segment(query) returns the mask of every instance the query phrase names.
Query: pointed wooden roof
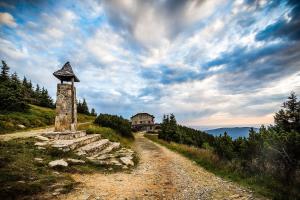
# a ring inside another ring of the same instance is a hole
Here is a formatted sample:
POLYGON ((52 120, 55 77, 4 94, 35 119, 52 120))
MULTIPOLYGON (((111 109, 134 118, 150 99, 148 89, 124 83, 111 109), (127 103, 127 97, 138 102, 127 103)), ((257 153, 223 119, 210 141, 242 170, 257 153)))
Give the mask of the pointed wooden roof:
POLYGON ((57 78, 62 81, 72 81, 72 78, 74 78, 74 82, 80 82, 79 80, 74 73, 71 66, 69 62, 66 62, 62 68, 62 69, 59 70, 53 73, 53 75, 57 78))

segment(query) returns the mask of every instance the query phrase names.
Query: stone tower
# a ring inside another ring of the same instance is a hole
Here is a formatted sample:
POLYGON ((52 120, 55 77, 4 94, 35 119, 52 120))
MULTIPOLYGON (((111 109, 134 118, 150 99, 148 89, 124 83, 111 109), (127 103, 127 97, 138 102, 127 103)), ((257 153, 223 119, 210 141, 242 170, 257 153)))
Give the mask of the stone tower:
POLYGON ((57 93, 56 108, 55 127, 55 131, 58 132, 75 132, 77 128, 77 112, 76 89, 74 86, 74 82, 79 82, 79 80, 75 75, 69 62, 67 62, 61 69, 53 73, 53 75, 61 81, 61 83, 57 84, 57 93), (64 83, 64 81, 67 82, 71 82, 69 83, 64 83))

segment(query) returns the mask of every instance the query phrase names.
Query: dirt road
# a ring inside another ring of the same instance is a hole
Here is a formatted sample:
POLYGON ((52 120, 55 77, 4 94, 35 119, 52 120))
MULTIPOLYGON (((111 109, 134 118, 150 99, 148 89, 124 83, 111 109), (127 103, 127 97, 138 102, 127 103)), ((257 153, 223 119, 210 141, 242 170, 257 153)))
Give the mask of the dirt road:
MULTIPOLYGON (((13 133, 9 133, 0 135, 0 140, 7 141, 13 139, 20 138, 24 138, 31 137, 39 135, 43 133, 54 131, 54 126, 49 126, 47 127, 39 128, 31 130, 20 131, 13 133)), ((83 123, 79 123, 79 125, 89 124, 93 122, 81 122, 83 123)))
POLYGON ((163 199, 186 199, 190 200, 195 199, 256 199, 249 190, 240 187, 230 182, 223 180, 208 172, 182 156, 150 141, 141 134, 136 135, 135 149, 138 153, 140 158, 140 162, 136 169, 126 173, 121 172, 110 174, 103 174, 99 173, 91 174, 74 174, 73 178, 80 183, 77 188, 68 194, 59 196, 60 199, 67 199, 71 200, 78 199, 163 199))

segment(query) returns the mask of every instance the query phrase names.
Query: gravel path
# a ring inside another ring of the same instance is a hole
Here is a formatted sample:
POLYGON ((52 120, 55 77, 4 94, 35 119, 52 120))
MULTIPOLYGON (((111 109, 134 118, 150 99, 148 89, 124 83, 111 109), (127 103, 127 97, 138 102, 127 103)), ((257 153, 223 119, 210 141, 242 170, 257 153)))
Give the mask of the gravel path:
POLYGON ((80 183, 77 188, 68 194, 60 195, 58 199, 67 199, 71 200, 78 199, 163 199, 185 199, 189 200, 198 199, 259 199, 252 195, 251 191, 240 187, 233 183, 225 181, 211 173, 198 166, 189 160, 178 154, 150 141, 141 134, 136 135, 135 149, 138 153, 140 158, 140 162, 136 169, 129 172, 121 172, 110 174, 103 174, 99 173, 89 174, 75 174, 71 176, 80 183))
MULTIPOLYGON (((20 138, 24 138, 31 137, 39 135, 43 133, 54 131, 54 126, 49 126, 47 127, 34 129, 30 130, 14 132, 15 133, 9 133, 0 135, 0 140, 7 141, 13 139, 20 138)), ((92 122, 82 122, 84 123, 79 123, 79 125, 89 124, 92 122)))

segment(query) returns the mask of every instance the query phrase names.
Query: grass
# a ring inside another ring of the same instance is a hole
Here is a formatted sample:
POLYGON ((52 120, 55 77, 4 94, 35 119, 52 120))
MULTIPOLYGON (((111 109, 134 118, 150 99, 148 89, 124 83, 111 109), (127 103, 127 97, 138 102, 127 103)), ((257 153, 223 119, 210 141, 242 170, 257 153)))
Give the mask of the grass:
MULTIPOLYGON (((69 192, 76 184, 69 174, 72 173, 92 173, 96 171, 107 171, 106 167, 89 162, 86 158, 76 155, 72 152, 65 152, 52 148, 48 148, 44 150, 40 150, 33 144, 37 141, 33 138, 27 138, 25 139, 18 139, 7 141, 0 141, 0 199, 15 199, 39 195, 45 192, 52 192, 59 187, 63 193, 69 192), (86 163, 82 165, 70 165, 66 168, 58 168, 54 169, 48 166, 48 162, 59 159, 66 159, 71 158, 85 160, 86 163), (35 158, 43 158, 41 162, 35 160, 35 158)), ((109 173, 117 171, 122 169, 114 169, 109 173)), ((34 199, 38 197, 33 197, 34 199)))
MULTIPOLYGON (((41 107, 33 105, 30 105, 30 107, 29 111, 25 112, 18 112, 0 113, 0 134, 10 133, 13 132, 21 130, 29 130, 34 128, 50 126, 54 124, 55 114, 55 110, 53 109, 41 107), (25 127, 20 127, 20 125, 25 127)), ((94 116, 90 116, 81 114, 78 114, 78 122, 83 122, 92 121, 96 118, 94 116)))
MULTIPOLYGON (((159 139, 157 135, 146 135, 145 133, 145 137, 170 149, 171 150, 179 153, 193 161, 207 170, 215 174, 228 180, 231 180, 238 183, 243 186, 251 188, 256 194, 264 196, 269 198, 276 199, 284 199, 283 192, 284 185, 276 180, 272 177, 264 174, 258 174, 254 175, 246 174, 240 170, 236 167, 236 163, 232 162, 227 162, 220 160, 216 154, 214 154, 212 150, 198 148, 182 144, 172 143, 174 142, 169 143, 163 140, 159 139)), ((297 188, 295 188, 297 194, 299 191, 297 193, 297 188)), ((297 197, 294 198, 297 199, 297 197)))
POLYGON ((93 124, 91 125, 87 125, 86 130, 87 134, 100 134, 105 138, 109 139, 111 141, 115 142, 119 142, 122 146, 130 148, 132 146, 134 139, 132 138, 127 138, 123 137, 116 131, 110 128, 98 126, 98 125, 93 124))

